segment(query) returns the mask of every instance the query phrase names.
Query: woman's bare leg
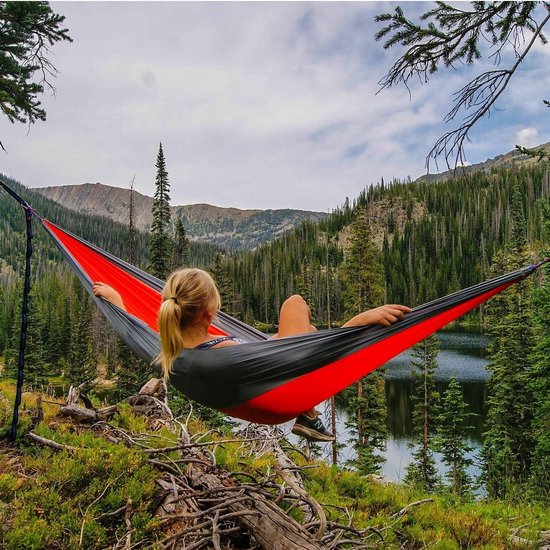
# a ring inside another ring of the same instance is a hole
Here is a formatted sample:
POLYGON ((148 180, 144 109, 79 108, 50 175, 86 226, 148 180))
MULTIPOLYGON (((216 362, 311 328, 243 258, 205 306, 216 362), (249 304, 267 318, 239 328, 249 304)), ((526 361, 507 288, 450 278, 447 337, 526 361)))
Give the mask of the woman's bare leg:
POLYGON ((284 302, 281 308, 279 316, 279 328, 278 333, 272 338, 279 338, 296 335, 314 332, 317 330, 311 323, 311 311, 305 300, 299 295, 293 295, 284 302))
MULTIPOLYGON (((280 338, 302 334, 317 332, 317 330, 311 323, 311 311, 306 301, 299 295, 292 295, 282 304, 279 316, 279 326, 278 333, 272 338, 280 338)), ((316 418, 318 412, 313 408, 303 413, 312 418, 316 418)))

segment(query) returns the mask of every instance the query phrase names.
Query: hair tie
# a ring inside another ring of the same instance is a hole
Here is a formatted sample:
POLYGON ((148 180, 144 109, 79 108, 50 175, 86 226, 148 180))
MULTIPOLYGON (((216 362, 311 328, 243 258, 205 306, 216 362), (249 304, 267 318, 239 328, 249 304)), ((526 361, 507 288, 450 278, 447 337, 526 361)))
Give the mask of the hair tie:
POLYGON ((175 296, 171 296, 170 299, 172 299, 177 305, 178 303, 177 298, 175 296))

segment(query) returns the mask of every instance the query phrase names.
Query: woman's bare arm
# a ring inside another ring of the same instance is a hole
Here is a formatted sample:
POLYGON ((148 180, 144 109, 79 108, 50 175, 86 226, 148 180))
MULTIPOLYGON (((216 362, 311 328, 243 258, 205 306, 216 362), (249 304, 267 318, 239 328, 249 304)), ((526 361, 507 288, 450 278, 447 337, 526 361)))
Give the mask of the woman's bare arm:
POLYGON ((120 308, 126 311, 121 295, 112 287, 102 282, 97 282, 93 284, 92 290, 93 290, 95 296, 102 297, 106 300, 120 308))
POLYGON ((348 327, 369 325, 380 324, 385 326, 389 326, 394 323, 403 318, 404 315, 412 311, 410 307, 396 304, 388 304, 361 313, 357 315, 344 324, 343 327, 348 327))

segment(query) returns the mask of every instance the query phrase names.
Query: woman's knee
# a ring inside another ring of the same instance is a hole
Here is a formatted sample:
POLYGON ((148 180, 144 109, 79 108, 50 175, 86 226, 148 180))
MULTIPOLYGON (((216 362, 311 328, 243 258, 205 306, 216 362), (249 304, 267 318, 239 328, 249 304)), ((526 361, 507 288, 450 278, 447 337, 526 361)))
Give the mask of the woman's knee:
POLYGON ((294 294, 285 300, 282 307, 286 305, 296 307, 308 307, 307 303, 302 296, 298 294, 294 294))
POLYGON ((285 300, 281 307, 281 314, 286 311, 291 311, 295 313, 299 313, 306 314, 308 318, 311 318, 311 312, 309 307, 307 303, 301 295, 296 294, 291 296, 285 300))
POLYGON ((296 294, 288 298, 283 304, 280 311, 279 322, 279 335, 280 337, 311 332, 311 312, 309 307, 305 300, 300 295, 296 294))

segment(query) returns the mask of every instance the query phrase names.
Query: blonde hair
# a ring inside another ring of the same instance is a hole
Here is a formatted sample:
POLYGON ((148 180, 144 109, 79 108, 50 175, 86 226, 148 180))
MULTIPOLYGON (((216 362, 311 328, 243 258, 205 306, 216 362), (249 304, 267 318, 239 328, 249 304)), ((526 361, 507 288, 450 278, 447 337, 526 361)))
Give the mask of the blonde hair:
POLYGON ((214 280, 208 273, 200 269, 192 268, 184 268, 172 273, 166 282, 162 295, 163 300, 158 315, 158 324, 160 336, 161 351, 155 362, 161 365, 165 381, 169 376, 173 363, 184 347, 182 335, 182 329, 194 323, 203 315, 209 311, 213 310, 217 311, 220 307, 220 296, 214 280))

